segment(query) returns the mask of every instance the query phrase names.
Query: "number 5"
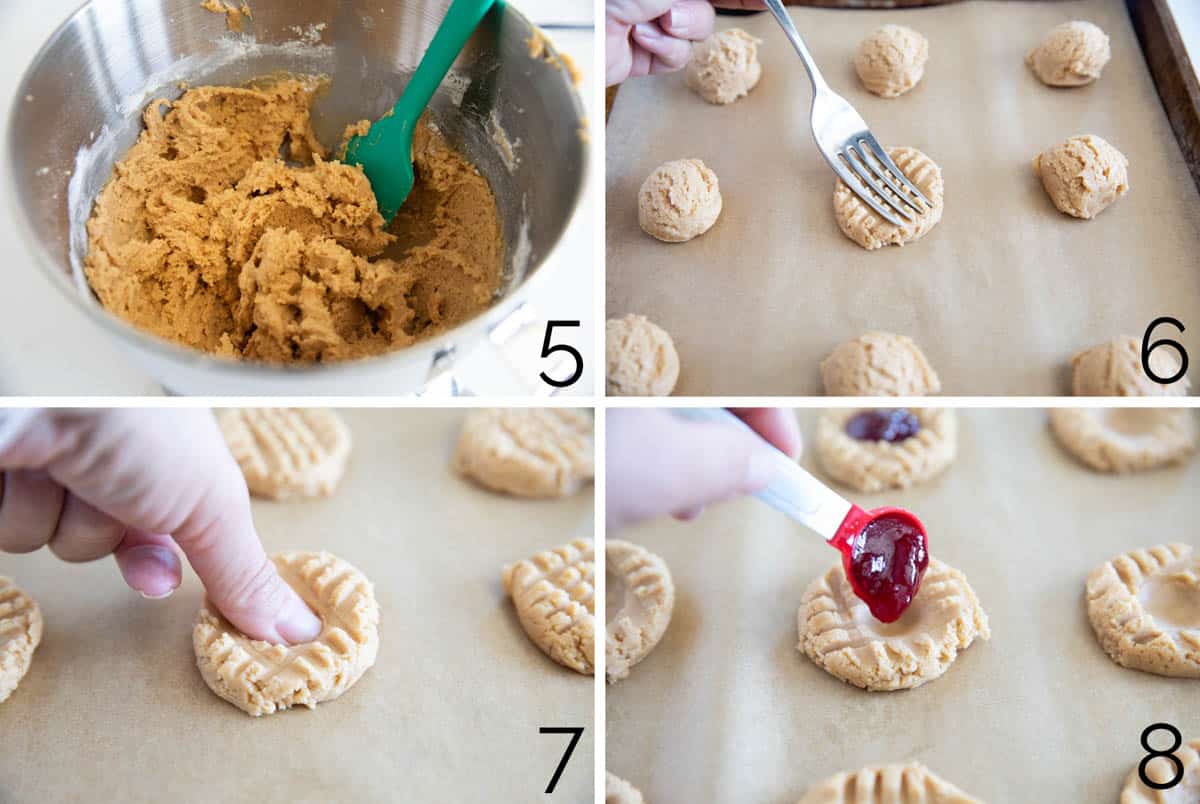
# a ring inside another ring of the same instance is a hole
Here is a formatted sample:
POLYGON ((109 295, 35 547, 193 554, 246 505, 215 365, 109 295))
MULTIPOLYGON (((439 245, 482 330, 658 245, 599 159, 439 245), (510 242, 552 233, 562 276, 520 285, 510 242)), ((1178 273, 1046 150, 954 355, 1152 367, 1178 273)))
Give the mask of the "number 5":
POLYGON ((553 793, 564 769, 584 731, 584 727, 539 727, 539 734, 573 734, 572 738, 545 791, 546 795, 553 793))
POLYGON ((582 323, 577 320, 549 320, 546 326, 545 334, 540 357, 546 358, 559 351, 565 352, 573 358, 575 363, 575 368, 572 374, 565 380, 557 380, 542 372, 538 375, 544 382, 556 388, 564 388, 574 384, 581 377, 583 370, 583 358, 579 351, 573 346, 566 344, 551 345, 551 339, 553 331, 556 326, 567 327, 579 327, 582 323))

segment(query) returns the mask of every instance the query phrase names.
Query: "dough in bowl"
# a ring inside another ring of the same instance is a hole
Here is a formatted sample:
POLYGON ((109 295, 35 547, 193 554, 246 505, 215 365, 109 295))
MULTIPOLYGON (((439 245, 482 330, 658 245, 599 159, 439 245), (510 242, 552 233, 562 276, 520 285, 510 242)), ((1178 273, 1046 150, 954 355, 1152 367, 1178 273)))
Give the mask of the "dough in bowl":
POLYGON ((908 337, 882 331, 872 331, 837 346, 819 366, 826 394, 834 396, 920 396, 936 393, 941 389, 940 379, 918 346, 908 337))
POLYGON ((1057 408, 1050 411, 1051 430, 1063 448, 1087 466, 1100 472, 1125 473, 1144 471, 1184 462, 1195 452, 1197 439, 1194 414, 1191 410, 1155 408, 1079 409, 1057 408))
POLYGON ((757 47, 762 41, 740 29, 734 28, 719 32, 694 45, 691 58, 686 68, 685 79, 688 86, 709 103, 720 105, 728 104, 748 94, 758 82, 761 76, 761 67, 757 55, 757 47))
POLYGON ((921 238, 941 220, 943 209, 943 181, 940 167, 921 151, 910 147, 889 147, 886 151, 898 167, 931 203, 932 207, 919 214, 910 209, 915 219, 910 221, 901 217, 903 225, 898 227, 880 217, 839 179, 835 184, 833 202, 836 221, 840 229, 847 237, 867 250, 873 250, 888 245, 903 245, 921 238))
MULTIPOLYGON (((1077 396, 1184 396, 1191 384, 1186 376, 1169 385, 1164 385, 1154 382, 1146 375, 1141 362, 1141 345, 1138 339, 1131 336, 1120 336, 1110 341, 1096 345, 1073 356, 1071 363, 1073 371, 1072 382, 1072 393, 1077 396)), ((1158 347, 1150 353, 1149 360, 1152 371, 1160 377, 1169 378, 1177 373, 1181 365, 1177 354, 1168 347, 1158 347)))
POLYGON ((922 79, 930 48, 927 39, 917 31, 906 26, 889 24, 878 28, 859 43, 854 62, 856 71, 865 88, 874 94, 886 98, 894 98, 909 91, 922 79))
POLYGON ((1049 197, 1059 211, 1077 218, 1092 219, 1129 190, 1128 159, 1110 143, 1095 135, 1074 136, 1036 156, 1032 164, 1035 175, 1039 177, 1049 197))
POLYGON ((841 772, 812 788, 800 799, 799 804, 983 804, 979 800, 965 794, 961 790, 938 777, 922 765, 914 762, 907 764, 895 764, 878 767, 868 767, 855 772, 841 772))
POLYGON ((1049 86, 1070 87, 1088 84, 1100 77, 1101 71, 1111 58, 1109 38, 1098 26, 1090 22, 1077 20, 1063 23, 1051 29, 1039 45, 1029 52, 1025 61, 1040 80, 1049 86))
POLYGON ((630 314, 618 319, 609 319, 606 323, 606 355, 607 393, 611 396, 669 396, 674 389, 679 375, 679 358, 674 344, 669 334, 644 316, 630 314))
POLYGON ((640 188, 638 199, 639 224, 646 233, 664 242, 685 242, 703 234, 714 225, 722 210, 722 199, 716 174, 699 159, 679 159, 662 164, 651 173, 640 188))

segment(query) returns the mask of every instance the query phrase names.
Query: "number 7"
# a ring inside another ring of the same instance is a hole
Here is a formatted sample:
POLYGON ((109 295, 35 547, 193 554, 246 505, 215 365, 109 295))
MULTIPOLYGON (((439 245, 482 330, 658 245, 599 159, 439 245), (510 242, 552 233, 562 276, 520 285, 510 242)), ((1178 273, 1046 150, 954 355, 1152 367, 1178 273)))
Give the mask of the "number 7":
POLYGON ((546 794, 553 793, 564 769, 584 731, 584 727, 539 727, 539 734, 569 734, 573 735, 545 791, 546 794))

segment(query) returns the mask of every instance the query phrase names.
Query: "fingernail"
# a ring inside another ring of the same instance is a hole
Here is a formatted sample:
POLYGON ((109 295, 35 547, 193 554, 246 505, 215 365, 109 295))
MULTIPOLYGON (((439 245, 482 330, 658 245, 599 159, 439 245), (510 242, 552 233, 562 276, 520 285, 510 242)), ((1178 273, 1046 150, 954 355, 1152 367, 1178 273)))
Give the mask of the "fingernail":
POLYGON ((640 23, 635 26, 635 31, 639 37, 653 41, 657 41, 663 39, 663 34, 657 25, 653 23, 640 23))
POLYGON ((759 448, 754 450, 751 454, 747 465, 745 479, 745 486, 748 491, 758 491, 770 484, 777 474, 777 457, 766 449, 759 448))
POLYGON ((138 594, 144 599, 149 600, 162 600, 170 597, 176 589, 172 588, 168 588, 164 593, 155 595, 156 594, 150 594, 146 592, 138 590, 138 594))
POLYGON ((182 572, 178 556, 170 549, 153 545, 144 545, 130 549, 121 555, 122 572, 130 586, 146 599, 159 600, 169 597, 180 584, 182 572))
POLYGON ((695 9, 689 6, 671 8, 667 15, 667 27, 676 37, 687 37, 692 31, 698 21, 695 9))
POLYGON ((322 628, 321 620, 315 616, 299 596, 293 596, 292 601, 285 610, 280 618, 276 623, 276 629, 280 636, 290 644, 294 644, 313 641, 319 634, 322 628))

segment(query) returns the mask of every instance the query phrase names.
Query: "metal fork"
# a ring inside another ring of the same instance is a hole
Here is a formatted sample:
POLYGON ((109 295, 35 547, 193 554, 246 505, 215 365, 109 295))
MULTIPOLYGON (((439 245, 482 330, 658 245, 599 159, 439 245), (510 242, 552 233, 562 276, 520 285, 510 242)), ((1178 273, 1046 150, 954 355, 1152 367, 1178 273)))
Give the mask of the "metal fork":
POLYGON ((811 82, 813 95, 810 121, 815 142, 822 155, 840 179, 864 202, 883 218, 896 226, 904 225, 897 215, 911 221, 931 207, 931 203, 897 166, 870 131, 865 122, 848 101, 830 89, 780 0, 764 0, 802 60, 811 82))

